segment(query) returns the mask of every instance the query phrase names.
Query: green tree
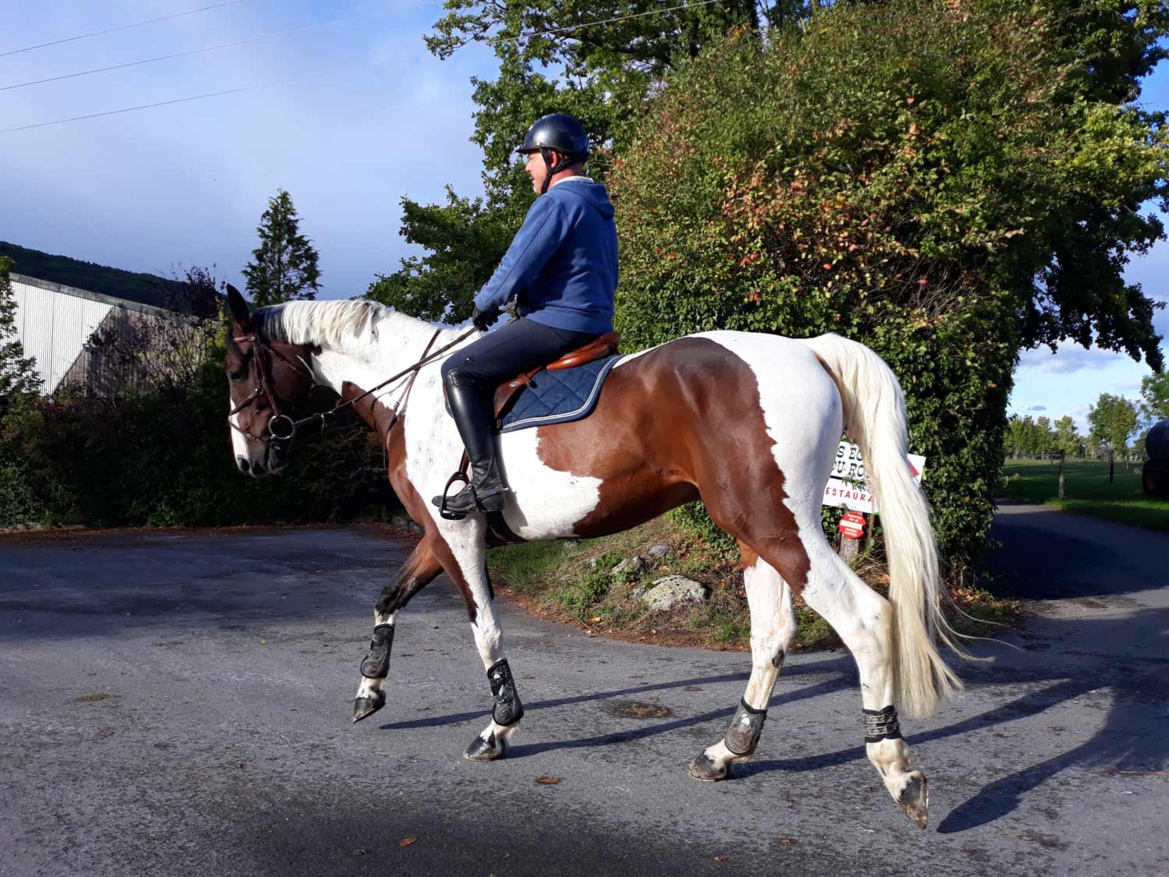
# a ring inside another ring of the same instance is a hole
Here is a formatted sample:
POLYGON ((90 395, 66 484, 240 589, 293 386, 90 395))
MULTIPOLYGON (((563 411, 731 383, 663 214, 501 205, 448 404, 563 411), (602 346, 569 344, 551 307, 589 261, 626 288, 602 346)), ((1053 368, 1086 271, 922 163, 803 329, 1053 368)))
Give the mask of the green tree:
POLYGON ((1139 430, 1139 420, 1136 405, 1125 397, 1102 393, 1088 415, 1091 438, 1099 445, 1121 455, 1127 451, 1129 438, 1139 430))
POLYGON ((16 303, 12 293, 10 275, 11 260, 0 255, 0 529, 36 520, 42 512, 42 504, 38 501, 31 477, 27 449, 23 440, 23 425, 29 417, 35 417, 36 400, 41 384, 33 359, 25 357, 15 324, 16 303))
POLYGON ((1079 456, 1082 448, 1082 440, 1078 432, 1077 426, 1072 416, 1066 415, 1058 419, 1055 424, 1055 449, 1061 451, 1069 457, 1079 456))
MULTIPOLYGON (((630 142, 608 175, 622 234, 622 284, 618 294, 618 327, 635 347, 662 342, 679 334, 715 328, 775 331, 801 336, 833 330, 870 344, 890 363, 908 393, 914 449, 931 459, 927 485, 950 557, 969 560, 982 552, 993 511, 990 494, 1001 460, 1007 398, 1019 348, 1076 336, 1161 365, 1153 302, 1122 280, 1124 254, 1143 250, 1163 234, 1158 219, 1134 212, 1140 203, 1166 195, 1169 138, 1164 127, 1128 104, 1107 94, 1059 3, 1034 5, 1017 0, 966 0, 960 4, 891 0, 887 3, 838 6, 761 40, 746 32, 702 53, 671 77, 625 134, 630 142), (1080 238, 1091 227, 1091 246, 1080 238)), ((1102 17, 1118 39, 1146 25, 1127 17, 1102 17)))
POLYGON ((253 252, 253 258, 243 270, 252 300, 258 307, 297 299, 313 299, 319 290, 318 254, 307 237, 300 233, 298 216, 289 193, 282 189, 270 200, 257 229, 261 243, 253 252))
POLYGON ((1164 372, 1144 377, 1141 384, 1141 414, 1147 421, 1158 421, 1165 418, 1169 418, 1169 373, 1164 372))
POLYGON ((12 293, 10 275, 11 260, 0 256, 0 416, 4 413, 16 397, 36 395, 41 385, 34 359, 25 357, 23 347, 17 335, 15 319, 16 303, 12 293))
POLYGON ((381 276, 370 286, 366 296, 401 311, 423 319, 457 324, 470 318, 474 295, 490 277, 514 235, 515 227, 503 211, 488 208, 482 199, 461 199, 448 187, 446 205, 421 205, 407 198, 403 198, 403 238, 429 250, 428 255, 404 257, 397 272, 381 276))

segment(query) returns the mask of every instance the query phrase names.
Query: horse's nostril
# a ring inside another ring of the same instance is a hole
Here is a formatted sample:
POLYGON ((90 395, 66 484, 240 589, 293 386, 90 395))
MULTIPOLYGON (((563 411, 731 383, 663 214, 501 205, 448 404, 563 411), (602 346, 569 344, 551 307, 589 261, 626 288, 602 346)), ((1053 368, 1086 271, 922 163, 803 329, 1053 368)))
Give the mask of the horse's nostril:
POLYGON ((246 457, 238 456, 236 460, 239 471, 244 474, 250 474, 250 464, 246 457))

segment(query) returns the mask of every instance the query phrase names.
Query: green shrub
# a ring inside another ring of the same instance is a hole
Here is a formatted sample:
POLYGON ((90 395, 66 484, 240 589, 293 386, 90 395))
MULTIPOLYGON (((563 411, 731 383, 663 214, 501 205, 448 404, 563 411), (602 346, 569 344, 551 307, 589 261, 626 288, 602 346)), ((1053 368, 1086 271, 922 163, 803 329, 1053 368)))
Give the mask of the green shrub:
MULTIPOLYGON (((1081 51, 1080 18, 1015 0, 981 0, 957 4, 895 0, 888 3, 843 5, 762 39, 745 32, 701 54, 670 80, 623 137, 631 142, 608 177, 622 231, 622 282, 618 295, 617 326, 633 349, 660 343, 686 333, 715 329, 775 332, 802 338, 833 331, 870 345, 889 363, 907 392, 912 450, 927 457, 926 485, 945 552, 958 565, 977 560, 987 548, 1008 398, 1019 347, 1087 334, 1101 344, 1161 363, 1149 299, 1121 278, 1115 253, 1145 247, 1162 233, 1160 223, 1126 208, 1164 191, 1169 136, 1156 120, 1104 91, 1081 51)), ((1119 39, 1140 28, 1164 29, 1164 21, 1104 17, 1119 39)), ((696 521, 694 510, 682 510, 679 519, 696 521)))

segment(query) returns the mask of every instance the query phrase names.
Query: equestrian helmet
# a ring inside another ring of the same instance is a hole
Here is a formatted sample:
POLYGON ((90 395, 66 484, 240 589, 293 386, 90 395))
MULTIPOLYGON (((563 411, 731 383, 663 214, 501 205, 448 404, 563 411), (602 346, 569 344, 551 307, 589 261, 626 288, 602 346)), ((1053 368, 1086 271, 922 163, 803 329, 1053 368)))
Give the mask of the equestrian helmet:
POLYGON ((521 145, 515 151, 522 154, 538 151, 553 150, 577 161, 583 161, 590 153, 588 135, 583 125, 571 115, 557 113, 547 115, 536 121, 528 130, 521 145))

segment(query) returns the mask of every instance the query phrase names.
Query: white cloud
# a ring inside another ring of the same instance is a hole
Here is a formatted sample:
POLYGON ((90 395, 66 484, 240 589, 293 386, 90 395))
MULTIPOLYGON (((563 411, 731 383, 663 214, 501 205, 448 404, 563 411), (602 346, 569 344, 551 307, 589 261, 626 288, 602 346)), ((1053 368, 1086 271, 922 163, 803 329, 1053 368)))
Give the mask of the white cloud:
POLYGON ((1031 371, 1048 374, 1069 374, 1086 369, 1099 370, 1108 368, 1121 360, 1128 360, 1126 355, 1098 349, 1088 349, 1073 341, 1063 341, 1055 353, 1045 346, 1023 352, 1020 358, 1019 372, 1031 371))

